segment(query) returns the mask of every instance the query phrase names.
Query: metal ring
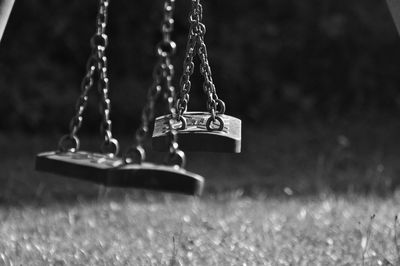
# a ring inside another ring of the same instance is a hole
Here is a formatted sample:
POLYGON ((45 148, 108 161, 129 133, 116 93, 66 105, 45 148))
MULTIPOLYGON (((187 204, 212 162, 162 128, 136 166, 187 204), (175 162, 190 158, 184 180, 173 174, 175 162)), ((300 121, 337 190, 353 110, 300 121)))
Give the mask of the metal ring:
POLYGON ((167 163, 173 165, 173 166, 177 166, 181 168, 184 168, 186 164, 186 158, 185 153, 181 150, 177 149, 174 153, 169 153, 168 157, 167 158, 167 163))
POLYGON ((224 124, 223 120, 220 116, 216 116, 215 119, 216 120, 220 123, 219 124, 218 128, 213 128, 211 125, 212 122, 216 123, 215 122, 214 120, 213 122, 213 118, 214 117, 210 116, 207 121, 206 124, 207 130, 210 131, 222 131, 224 128, 224 124))
POLYGON ((119 145, 118 141, 114 138, 112 138, 107 141, 103 142, 102 146, 101 147, 101 152, 104 154, 106 154, 114 156, 118 154, 119 152, 119 145), (110 152, 106 150, 110 148, 111 148, 111 152, 110 152))
POLYGON ((226 105, 225 105, 224 101, 221 100, 221 99, 217 99, 219 100, 216 100, 216 104, 217 102, 216 106, 221 108, 219 109, 221 110, 217 111, 217 113, 223 115, 221 114, 225 114, 226 109, 226 105))
POLYGON ((80 142, 79 138, 75 135, 71 135, 67 134, 69 135, 64 135, 60 140, 58 144, 58 147, 59 151, 64 152, 68 151, 73 152, 75 152, 79 150, 80 146, 80 142), (68 147, 68 145, 66 145, 68 141, 69 141, 72 147, 68 147))
POLYGON ((185 130, 187 127, 187 120, 184 116, 180 115, 178 119, 180 121, 177 121, 182 123, 182 125, 178 128, 175 130, 185 130))
POLYGON ((142 146, 139 145, 139 146, 130 147, 123 157, 123 160, 125 164, 141 164, 145 159, 146 154, 145 151, 142 146))

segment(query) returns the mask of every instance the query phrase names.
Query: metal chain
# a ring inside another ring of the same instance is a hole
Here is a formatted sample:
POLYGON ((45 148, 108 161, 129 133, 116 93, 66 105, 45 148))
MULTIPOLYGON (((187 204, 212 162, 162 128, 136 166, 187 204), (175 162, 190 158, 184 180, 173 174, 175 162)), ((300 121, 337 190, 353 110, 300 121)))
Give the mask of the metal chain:
POLYGON ((79 150, 79 140, 77 134, 82 125, 83 118, 83 114, 86 108, 88 99, 88 94, 94 83, 94 77, 97 70, 99 77, 98 84, 98 89, 102 99, 100 106, 103 118, 102 119, 101 132, 104 136, 104 141, 101 147, 102 152, 112 155, 118 154, 119 149, 119 145, 117 140, 112 137, 112 123, 110 119, 111 104, 108 96, 109 90, 109 86, 107 59, 105 52, 108 45, 108 37, 106 32, 108 13, 109 0, 99 0, 99 7, 96 22, 96 32, 92 37, 90 41, 92 51, 87 63, 86 70, 86 74, 83 79, 81 85, 81 94, 76 104, 75 114, 70 123, 70 133, 61 138, 59 145, 59 150, 64 151, 69 150, 74 151, 79 150), (73 145, 67 145, 67 143, 72 144, 73 145))
POLYGON ((191 83, 190 79, 194 71, 194 63, 193 61, 196 54, 196 46, 197 42, 195 36, 189 34, 188 39, 186 50, 186 53, 183 65, 183 71, 182 75, 180 79, 180 97, 177 101, 178 117, 179 115, 179 119, 183 113, 186 112, 190 98, 191 83))
POLYGON ((180 150, 177 141, 177 132, 172 125, 176 115, 175 104, 175 89, 171 84, 174 73, 174 68, 171 62, 171 56, 175 53, 176 45, 171 39, 171 35, 174 25, 173 13, 174 13, 175 0, 165 0, 163 12, 164 14, 161 26, 162 40, 157 46, 158 61, 153 71, 153 83, 148 92, 147 100, 142 112, 141 123, 135 135, 136 141, 135 145, 129 149, 124 158, 125 163, 142 163, 145 159, 145 152, 143 147, 143 143, 149 133, 149 123, 154 120, 154 112, 156 100, 163 92, 164 99, 167 103, 171 118, 169 122, 169 135, 170 143, 168 162, 181 167, 184 167, 185 161, 185 154, 180 150))
MULTIPOLYGON (((194 57, 197 53, 200 59, 200 72, 204 79, 203 85, 203 89, 207 96, 207 109, 210 113, 212 122, 215 122, 217 118, 216 115, 225 113, 225 103, 217 96, 216 89, 212 77, 211 69, 208 58, 207 48, 204 39, 205 39, 206 27, 202 22, 203 16, 203 8, 199 0, 192 0, 192 8, 189 17, 190 26, 187 46, 186 49, 186 54, 183 65, 183 73, 180 82, 180 97, 177 102, 178 116, 179 120, 185 111, 186 112, 190 98, 189 95, 191 88, 191 84, 190 79, 194 71, 194 57)), ((221 131, 223 126, 220 119, 218 119, 220 126, 221 131)))

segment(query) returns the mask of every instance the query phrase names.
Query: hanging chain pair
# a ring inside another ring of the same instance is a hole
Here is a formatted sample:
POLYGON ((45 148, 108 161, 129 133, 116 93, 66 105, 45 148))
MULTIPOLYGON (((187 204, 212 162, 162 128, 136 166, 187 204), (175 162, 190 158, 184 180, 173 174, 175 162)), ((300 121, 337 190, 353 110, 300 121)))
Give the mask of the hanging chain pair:
POLYGON ((148 91, 147 100, 143 109, 141 119, 141 124, 135 135, 136 144, 128 150, 124 157, 125 164, 134 163, 141 164, 145 159, 145 152, 143 144, 149 133, 149 124, 154 121, 155 111, 155 105, 158 98, 162 95, 167 105, 168 111, 171 116, 169 123, 169 151, 167 163, 184 167, 185 163, 185 156, 184 152, 180 150, 177 140, 177 132, 173 125, 173 121, 176 120, 175 95, 175 89, 172 83, 174 72, 174 68, 171 62, 171 56, 176 52, 176 44, 171 40, 171 36, 174 26, 174 21, 173 16, 175 4, 175 0, 165 0, 163 12, 164 14, 161 26, 162 40, 157 46, 158 61, 153 71, 153 83, 148 91))
POLYGON ((194 64, 194 57, 198 54, 200 61, 200 72, 204 79, 203 85, 203 89, 207 97, 207 109, 211 115, 206 124, 208 130, 216 130, 221 131, 224 127, 224 121, 217 114, 221 115, 225 113, 225 103, 218 97, 212 76, 211 68, 208 59, 207 46, 206 48, 205 40, 206 26, 202 23, 203 15, 203 8, 199 0, 192 0, 192 6, 189 18, 190 26, 187 45, 186 49, 186 53, 183 65, 183 72, 180 81, 180 93, 178 101, 177 99, 178 120, 184 121, 183 115, 187 110, 190 98, 191 84, 190 79, 194 72, 195 65, 194 64), (218 128, 213 128, 211 122, 216 123, 216 119, 219 125, 218 128))
POLYGON ((183 194, 196 196, 201 194, 204 186, 204 178, 197 174, 184 170, 185 154, 179 148, 177 141, 177 132, 172 125, 176 122, 175 95, 175 90, 172 84, 174 69, 171 63, 171 56, 175 53, 176 45, 171 39, 171 34, 174 25, 173 14, 175 0, 164 0, 164 15, 161 29, 163 37, 157 47, 158 60, 153 72, 154 81, 149 90, 147 99, 142 114, 140 127, 136 130, 136 141, 123 157, 115 156, 118 152, 118 142, 112 137, 110 116, 110 101, 108 97, 109 85, 107 74, 107 59, 105 55, 107 44, 107 36, 105 32, 107 24, 107 11, 109 0, 100 0, 100 6, 97 18, 97 31, 91 40, 92 52, 87 64, 87 72, 82 82, 82 91, 76 106, 76 112, 70 124, 70 132, 59 141, 59 150, 45 152, 37 154, 35 164, 35 170, 88 181, 107 187, 134 188, 183 194), (79 151, 79 140, 77 133, 81 127, 90 89, 93 87, 95 81, 98 86, 102 98, 101 109, 103 116, 101 131, 104 135, 103 153, 79 151), (165 121, 169 130, 165 135, 168 139, 169 152, 167 158, 167 162, 159 164, 148 162, 143 162, 145 158, 145 152, 143 145, 155 116, 155 106, 158 98, 167 104, 169 113, 165 121))
POLYGON ((112 135, 112 123, 110 117, 111 103, 108 95, 109 93, 109 84, 107 60, 105 52, 108 45, 108 37, 106 32, 108 13, 109 0, 100 0, 98 12, 96 20, 96 32, 92 37, 90 41, 92 51, 86 66, 86 74, 83 79, 81 85, 81 94, 76 104, 75 114, 70 123, 70 133, 62 137, 59 143, 59 150, 64 152, 67 151, 75 151, 79 150, 80 142, 77 134, 82 125, 83 119, 83 114, 86 108, 88 100, 88 93, 93 86, 96 72, 98 76, 97 86, 102 99, 99 105, 102 113, 102 119, 100 131, 104 138, 101 148, 101 152, 105 154, 114 155, 118 154, 119 150, 119 143, 112 135))

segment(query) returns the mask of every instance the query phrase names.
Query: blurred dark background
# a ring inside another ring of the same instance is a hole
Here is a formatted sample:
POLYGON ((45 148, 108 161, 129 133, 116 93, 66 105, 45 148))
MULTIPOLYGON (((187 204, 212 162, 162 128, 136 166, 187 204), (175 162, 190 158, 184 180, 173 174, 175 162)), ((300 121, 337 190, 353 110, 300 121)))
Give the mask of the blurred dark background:
MULTIPOLYGON (((296 121, 321 120, 377 114, 396 116, 400 110, 400 40, 384 0, 324 1, 265 0, 241 1, 214 0, 204 2, 205 13, 204 20, 208 30, 206 37, 212 70, 219 94, 227 103, 228 113, 240 117, 249 125, 259 125, 268 122, 286 123, 296 121)), ((89 40, 94 31, 98 1, 60 1, 44 0, 39 2, 33 1, 17 1, 0 47, 0 131, 19 130, 26 132, 55 131, 66 130, 80 90, 79 86, 85 71, 85 64, 90 51, 89 40)), ((158 0, 111 1, 108 32, 110 39, 110 46, 108 50, 113 107, 112 114, 115 130, 122 132, 132 132, 138 121, 146 92, 151 82, 153 65, 156 61, 155 46, 160 39, 159 27, 161 20, 162 1, 158 0)), ((178 52, 175 59, 176 77, 180 77, 188 27, 187 18, 191 1, 178 0, 176 4, 176 25, 173 39, 178 43, 178 52)), ((205 98, 200 87, 202 78, 195 74, 190 108, 194 110, 205 109, 205 98)), ((95 105, 97 94, 93 93, 84 130, 98 130, 99 115, 95 105)))
MULTIPOLYGON (((394 191, 400 186, 400 39, 384 0, 323 1, 265 0, 240 1, 232 0, 204 0, 206 35, 210 60, 219 96, 227 103, 227 113, 243 119, 243 154, 188 154, 188 169, 206 177, 208 191, 240 188, 245 191, 262 190, 288 194, 324 191, 345 192, 378 192, 383 194, 394 191)), ((32 197, 66 197, 66 186, 74 197, 81 188, 81 182, 67 183, 39 173, 33 173, 34 153, 54 149, 60 136, 66 133, 74 110, 90 49, 89 41, 94 32, 98 0, 84 1, 23 1, 17 0, 3 39, 0 45, 0 167, 6 173, 0 177, 2 198, 30 201, 32 197)), ((113 128, 124 150, 132 141, 132 137, 139 120, 147 90, 152 82, 152 69, 156 61, 155 47, 161 38, 160 27, 163 0, 111 0, 108 32, 111 43, 107 51, 110 69, 113 128)), ((175 85, 181 73, 188 28, 189 1, 177 0, 174 39, 178 45, 178 52, 174 60, 176 71, 175 85)), ((82 137, 89 150, 97 150, 100 115, 96 106, 97 92, 93 90, 85 118, 82 137)), ((206 99, 201 88, 202 80, 199 74, 194 74, 190 110, 205 110, 206 99)), ((87 185, 86 191, 98 191, 87 185)), ((157 154, 151 154, 150 159, 161 157, 157 154)))

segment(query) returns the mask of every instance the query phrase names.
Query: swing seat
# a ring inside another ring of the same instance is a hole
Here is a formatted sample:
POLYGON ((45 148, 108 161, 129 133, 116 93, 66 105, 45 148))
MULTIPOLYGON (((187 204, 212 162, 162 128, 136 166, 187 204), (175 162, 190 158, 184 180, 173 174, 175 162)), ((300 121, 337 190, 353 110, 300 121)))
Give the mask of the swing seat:
POLYGON ((199 175, 189 172, 178 167, 151 164, 149 163, 125 165, 121 159, 116 157, 111 157, 107 155, 82 151, 74 152, 64 152, 52 151, 38 154, 36 158, 36 170, 60 175, 91 182, 109 187, 132 188, 144 189, 184 194, 189 195, 201 195, 204 185, 204 178, 199 175))
POLYGON ((120 159, 102 154, 83 151, 71 152, 66 152, 52 151, 38 154, 36 158, 36 164, 35 169, 39 171, 51 173, 64 176, 87 181, 99 184, 106 184, 108 177, 108 170, 120 166, 122 163, 120 159))
MULTIPOLYGON (((206 112, 187 112, 182 116, 186 119, 187 125, 186 129, 178 129, 182 126, 181 122, 175 121, 173 127, 177 129, 178 133, 179 144, 182 150, 188 151, 209 152, 241 153, 241 120, 237 118, 227 115, 218 115, 224 122, 224 128, 220 131, 208 131, 206 125, 209 118, 210 114, 206 112)), ((169 146, 168 143, 169 122, 171 115, 167 115, 156 118, 153 132, 152 145, 153 149, 157 151, 168 151, 169 146)))
POLYGON ((112 169, 109 173, 107 185, 114 187, 134 188, 152 190, 176 193, 188 195, 194 195, 198 196, 202 194, 204 183, 204 178, 199 175, 189 172, 176 166, 157 165, 150 163, 144 163, 140 164, 130 164, 112 169))

